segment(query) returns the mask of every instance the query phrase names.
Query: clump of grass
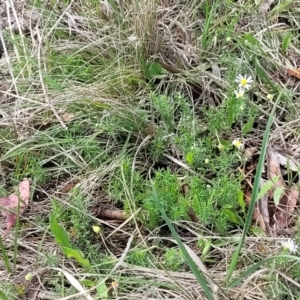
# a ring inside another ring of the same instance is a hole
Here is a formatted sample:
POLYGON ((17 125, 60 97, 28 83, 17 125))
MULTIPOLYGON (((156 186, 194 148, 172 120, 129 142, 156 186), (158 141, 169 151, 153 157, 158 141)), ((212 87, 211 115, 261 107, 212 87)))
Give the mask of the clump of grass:
MULTIPOLYGON (((25 177, 32 177, 34 188, 46 191, 41 202, 46 204, 40 219, 29 214, 39 214, 39 203, 34 203, 26 216, 42 242, 38 245, 24 245, 29 233, 25 227, 19 234, 21 246, 35 259, 37 268, 56 267, 63 263, 87 286, 94 287, 104 278, 101 288, 111 294, 110 278, 116 276, 121 284, 113 293, 121 297, 165 297, 170 294, 183 298, 193 289, 195 298, 204 297, 201 287, 197 285, 184 260, 183 250, 173 246, 153 242, 167 232, 164 227, 167 219, 176 224, 177 236, 197 251, 199 243, 208 263, 205 268, 213 266, 216 271, 225 272, 236 240, 231 236, 245 230, 242 238, 254 244, 243 249, 241 241, 237 253, 243 252, 237 269, 252 270, 253 280, 259 276, 250 266, 271 253, 281 251, 274 246, 267 254, 256 251, 257 242, 246 236, 251 216, 246 217, 246 206, 242 196, 244 179, 238 168, 244 163, 243 152, 234 141, 259 148, 268 118, 280 89, 281 93, 274 121, 277 127, 282 125, 297 140, 297 127, 290 126, 298 115, 299 107, 295 99, 297 79, 285 76, 286 65, 295 65, 297 33, 289 24, 298 24, 296 3, 273 3, 264 16, 258 16, 251 1, 243 4, 220 1, 179 1, 176 5, 167 1, 147 1, 116 3, 112 1, 67 3, 50 2, 46 4, 38 1, 31 2, 40 16, 38 27, 29 29, 29 34, 15 34, 6 29, 3 34, 6 66, 3 75, 10 86, 0 97, 1 105, 1 195, 5 196, 10 186, 25 177), (47 218, 42 217, 53 213, 74 243, 91 263, 93 276, 83 275, 75 261, 57 256, 54 240, 47 232, 47 218), (124 210, 130 221, 124 222, 95 219, 93 208, 96 204, 101 209, 124 210), (255 81, 251 89, 238 98, 236 74, 251 75, 255 81), (59 184, 67 179, 75 179, 80 183, 62 194, 59 184), (153 184, 166 218, 162 217, 161 210, 153 195, 153 184), (96 221, 101 224, 101 232, 97 234, 91 230, 96 221), (44 246, 49 250, 41 261, 38 252, 44 246), (176 273, 163 273, 159 268, 183 273, 185 281, 176 273), (146 283, 141 281, 141 275, 151 279, 146 283), (128 243, 134 237, 135 247, 128 243)), ((253 286, 253 293, 267 293, 263 297, 298 297, 297 288, 290 288, 282 278, 275 280, 274 272, 265 281, 277 282, 275 286, 264 291, 253 286)), ((40 282, 62 297, 77 293, 76 289, 69 287, 68 279, 51 274, 40 282)), ((288 267, 291 258, 283 258, 272 265, 274 271, 278 266, 283 275, 298 278, 297 266, 288 267)), ((219 283, 222 296, 229 298, 223 275, 219 283)), ((3 284, 0 291, 13 299, 10 290, 3 284)), ((251 297, 252 289, 247 290, 247 297, 251 297)))

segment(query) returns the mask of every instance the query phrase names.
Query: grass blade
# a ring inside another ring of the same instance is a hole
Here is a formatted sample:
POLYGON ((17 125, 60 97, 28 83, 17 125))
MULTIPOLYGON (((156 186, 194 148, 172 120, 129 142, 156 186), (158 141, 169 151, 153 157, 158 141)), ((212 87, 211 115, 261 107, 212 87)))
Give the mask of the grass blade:
POLYGON ((230 287, 234 287, 238 285, 242 280, 252 274, 260 267, 264 264, 275 259, 280 258, 289 258, 294 259, 298 261, 300 261, 300 257, 289 255, 279 255, 275 256, 272 256, 261 261, 248 268, 245 272, 238 276, 238 278, 232 280, 228 285, 230 287))
POLYGON ((4 247, 3 241, 0 235, 0 246, 3 258, 6 268, 8 272, 11 272, 11 270, 8 258, 6 251, 4 247))
POLYGON ((206 296, 209 300, 214 300, 214 298, 211 291, 208 287, 208 283, 206 279, 199 271, 195 263, 187 251, 178 235, 166 214, 166 213, 159 199, 154 185, 153 186, 153 195, 156 202, 158 206, 162 216, 168 226, 170 230, 185 258, 189 266, 203 290, 206 296))
POLYGON ((8 300, 8 299, 4 293, 0 290, 0 299, 3 300, 8 300))
POLYGON ((266 153, 268 140, 271 126, 273 122, 274 117, 276 108, 282 93, 281 91, 271 112, 264 135, 263 140, 262 147, 257 168, 251 199, 246 220, 243 230, 242 235, 236 250, 233 255, 232 260, 228 269, 225 281, 228 283, 237 264, 238 259, 246 236, 250 227, 257 197, 259 190, 260 179, 263 169, 266 153))

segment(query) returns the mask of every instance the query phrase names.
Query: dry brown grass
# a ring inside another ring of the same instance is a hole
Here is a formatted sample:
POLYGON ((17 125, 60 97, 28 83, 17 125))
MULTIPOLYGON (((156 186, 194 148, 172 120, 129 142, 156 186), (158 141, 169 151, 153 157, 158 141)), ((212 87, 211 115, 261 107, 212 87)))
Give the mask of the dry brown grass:
MULTIPOLYGON (((167 73, 155 86, 156 91, 182 91, 195 106, 196 113, 202 105, 208 109, 221 105, 232 83, 225 76, 232 65, 256 77, 258 89, 253 92, 252 100, 264 114, 257 119, 263 124, 247 141, 249 145, 259 145, 272 102, 265 101, 270 88, 257 73, 255 61, 262 65, 271 83, 284 89, 286 102, 280 104, 272 138, 272 144, 290 149, 295 159, 300 159, 298 113, 299 80, 286 76, 286 68, 299 66, 299 51, 294 42, 284 54, 280 51, 282 36, 288 30, 293 30, 287 21, 299 23, 297 2, 290 9, 278 0, 266 19, 251 12, 251 1, 231 3, 230 9, 220 1, 204 41, 202 34, 206 29, 205 1, 120 1, 115 13, 109 1, 101 1, 101 6, 85 1, 72 1, 67 5, 49 2, 42 8, 33 10, 31 5, 21 2, 3 1, 0 9, 2 16, 0 37, 3 55, 0 61, 0 88, 1 170, 2 189, 8 189, 22 171, 23 165, 18 165, 18 160, 28 151, 44 150, 45 155, 40 164, 52 163, 46 183, 35 186, 33 201, 22 220, 17 243, 19 247, 16 268, 13 273, 7 274, 4 261, 0 261, 0 289, 11 299, 56 299, 62 282, 69 288, 72 280, 57 273, 57 265, 79 279, 90 278, 116 280, 121 283, 111 296, 116 299, 206 299, 194 275, 187 269, 181 272, 165 270, 159 260, 151 262, 151 268, 125 263, 125 256, 139 247, 151 250, 156 248, 155 239, 165 245, 174 247, 174 240, 168 236, 157 236, 158 229, 152 233, 138 224, 139 209, 134 202, 130 188, 124 183, 124 197, 129 199, 131 213, 128 221, 100 220, 91 213, 81 212, 104 231, 97 237, 91 232, 91 241, 100 245, 92 255, 100 254, 99 263, 91 273, 85 271, 72 260, 64 258, 49 229, 48 218, 54 200, 59 202, 64 209, 79 209, 70 202, 72 191, 61 192, 62 187, 74 181, 86 199, 92 199, 92 205, 112 209, 116 208, 101 189, 114 175, 115 170, 121 168, 122 153, 96 167, 91 167, 92 163, 80 154, 80 147, 70 150, 67 143, 59 144, 54 133, 72 128, 74 120, 85 125, 87 131, 97 123, 116 116, 138 120, 141 107, 146 106, 153 82, 144 79, 144 69, 149 61, 158 61, 167 73), (96 63, 98 73, 91 76, 89 83, 77 82, 68 74, 61 81, 53 75, 45 76, 52 73, 54 63, 50 54, 55 52, 57 56, 83 54, 96 63), (246 34, 252 34, 256 40, 237 43, 231 59, 221 55, 227 51, 231 51, 225 39, 231 25, 233 39, 237 41, 246 34), (72 166, 53 163, 57 157, 73 162, 72 166), (29 282, 24 279, 31 272, 35 278, 29 282), (79 107, 89 113, 84 115, 73 107, 79 107), (235 16, 239 21, 232 25, 235 16), (118 268, 111 270, 118 263, 118 268)), ((183 241, 197 260, 201 255, 197 242, 202 239, 212 239, 213 246, 208 256, 198 262, 198 266, 206 275, 217 299, 270 299, 271 294, 277 295, 282 282, 297 288, 299 284, 283 269, 277 272, 275 263, 260 267, 235 288, 225 287, 224 280, 232 255, 236 247, 235 235, 239 237, 239 232, 232 232, 230 237, 218 236, 199 225, 191 223, 177 223, 177 227, 183 241)), ((280 243, 274 238, 252 236, 247 238, 234 276, 238 276, 256 262, 281 252, 280 243)), ((151 139, 133 131, 133 136, 138 136, 134 145, 134 163, 147 171, 152 162, 139 162, 138 155, 151 139)), ((3 240, 9 259, 13 257, 14 236, 13 232, 3 240)), ((121 149, 117 136, 104 141, 109 149, 121 149)), ((67 289, 70 294, 59 299, 75 298, 76 289, 67 289)), ((5 224, 1 222, 1 232, 5 231, 5 224)))

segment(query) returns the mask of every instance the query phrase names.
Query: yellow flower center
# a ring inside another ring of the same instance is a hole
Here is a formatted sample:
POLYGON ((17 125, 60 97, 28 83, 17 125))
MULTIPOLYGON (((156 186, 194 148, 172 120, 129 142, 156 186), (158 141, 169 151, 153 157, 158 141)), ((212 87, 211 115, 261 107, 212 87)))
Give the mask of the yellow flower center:
POLYGON ((101 232, 101 228, 98 226, 92 226, 94 232, 96 233, 100 233, 101 232))
POLYGON ((235 146, 239 148, 241 146, 241 142, 240 141, 236 141, 235 144, 235 146))
POLYGON ((247 79, 246 78, 242 78, 240 82, 242 86, 246 86, 247 84, 247 79))
POLYGON ((240 148, 241 148, 242 144, 239 139, 237 139, 232 142, 232 143, 235 147, 240 148))

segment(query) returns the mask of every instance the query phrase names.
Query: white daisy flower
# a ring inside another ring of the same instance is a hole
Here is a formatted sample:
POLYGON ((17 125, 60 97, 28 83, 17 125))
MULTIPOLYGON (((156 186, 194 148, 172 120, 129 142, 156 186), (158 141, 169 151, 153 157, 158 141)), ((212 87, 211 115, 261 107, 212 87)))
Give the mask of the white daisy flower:
POLYGON ((239 139, 235 139, 232 141, 232 145, 233 145, 237 148, 239 149, 242 148, 243 144, 239 139))
POLYGON ((246 77, 248 76, 245 75, 245 76, 239 74, 236 79, 236 80, 234 81, 239 83, 239 87, 242 89, 248 89, 252 86, 250 85, 253 81, 253 80, 251 76, 246 77))
POLYGON ((240 88, 238 91, 235 91, 236 98, 239 99, 243 98, 244 94, 244 90, 240 88))
POLYGON ((281 241, 281 243, 284 249, 288 250, 293 253, 297 252, 298 248, 298 246, 293 239, 289 239, 285 241, 281 241))

